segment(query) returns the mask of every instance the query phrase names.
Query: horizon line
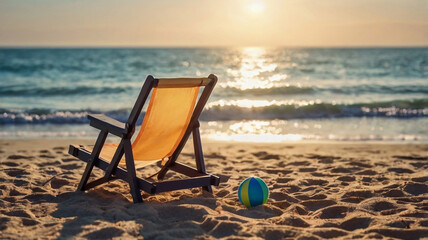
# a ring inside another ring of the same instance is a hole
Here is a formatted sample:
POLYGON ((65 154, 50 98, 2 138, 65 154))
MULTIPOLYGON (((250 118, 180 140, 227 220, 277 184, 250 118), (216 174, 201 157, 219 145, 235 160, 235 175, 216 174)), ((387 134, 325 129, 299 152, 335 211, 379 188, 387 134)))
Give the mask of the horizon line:
POLYGON ((134 48, 157 49, 163 48, 165 49, 172 48, 170 49, 185 48, 226 48, 224 49, 231 48, 428 48, 428 42, 427 44, 415 45, 341 45, 319 45, 307 46, 289 45, 275 46, 247 45, 237 46, 233 45, 225 46, 218 46, 212 45, 200 46, 178 45, 79 45, 16 45, 1 45, 0 43, 0 48, 5 49, 27 49, 36 48, 41 49, 45 48, 46 49, 63 48, 67 49, 90 48, 105 48, 130 49, 134 48))

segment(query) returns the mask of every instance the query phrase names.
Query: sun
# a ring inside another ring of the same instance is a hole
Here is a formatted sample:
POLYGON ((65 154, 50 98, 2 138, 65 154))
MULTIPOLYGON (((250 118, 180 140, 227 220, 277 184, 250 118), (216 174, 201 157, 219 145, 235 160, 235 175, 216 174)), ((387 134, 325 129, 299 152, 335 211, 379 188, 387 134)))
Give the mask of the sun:
POLYGON ((248 8, 249 12, 255 14, 259 14, 265 11, 265 7, 264 3, 260 0, 252 0, 249 5, 248 8))

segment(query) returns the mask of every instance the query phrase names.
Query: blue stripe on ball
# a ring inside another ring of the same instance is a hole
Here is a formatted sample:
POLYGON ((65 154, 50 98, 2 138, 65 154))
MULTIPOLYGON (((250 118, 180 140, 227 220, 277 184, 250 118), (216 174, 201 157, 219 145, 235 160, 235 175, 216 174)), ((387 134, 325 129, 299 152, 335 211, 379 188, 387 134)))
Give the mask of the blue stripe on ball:
POLYGON ((262 188, 257 180, 254 177, 250 179, 248 195, 250 201, 250 205, 253 206, 257 206, 263 204, 263 200, 264 200, 263 196, 263 192, 262 188))

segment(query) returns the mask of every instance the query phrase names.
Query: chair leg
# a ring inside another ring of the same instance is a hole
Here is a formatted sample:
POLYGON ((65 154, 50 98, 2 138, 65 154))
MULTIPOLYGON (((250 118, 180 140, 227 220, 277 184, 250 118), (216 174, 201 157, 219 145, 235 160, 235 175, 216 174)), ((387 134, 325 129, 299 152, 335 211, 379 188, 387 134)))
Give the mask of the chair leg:
POLYGON ((123 138, 122 140, 118 146, 110 164, 105 172, 104 178, 109 178, 111 177, 113 172, 117 169, 117 167, 123 156, 124 152, 124 144, 125 140, 123 138))
POLYGON ((101 131, 96 141, 95 145, 91 154, 91 157, 87 163, 85 170, 83 174, 80 182, 78 186, 77 191, 84 191, 85 189, 85 185, 86 185, 91 173, 95 163, 96 159, 98 159, 99 155, 107 137, 108 133, 109 132, 103 131, 101 131))
POLYGON ((142 199, 141 192, 137 181, 135 167, 132 150, 132 146, 130 140, 126 138, 124 145, 125 158, 126 162, 126 166, 128 174, 128 181, 130 188, 130 190, 133 200, 134 203, 139 203, 143 202, 142 199))
MULTIPOLYGON (((195 157, 197 169, 200 173, 206 173, 206 170, 203 155, 202 146, 200 136, 199 128, 197 127, 195 128, 194 128, 192 133, 193 135, 193 140, 195 157)), ((211 193, 212 193, 212 188, 209 184, 208 186, 203 186, 202 189, 211 193)))

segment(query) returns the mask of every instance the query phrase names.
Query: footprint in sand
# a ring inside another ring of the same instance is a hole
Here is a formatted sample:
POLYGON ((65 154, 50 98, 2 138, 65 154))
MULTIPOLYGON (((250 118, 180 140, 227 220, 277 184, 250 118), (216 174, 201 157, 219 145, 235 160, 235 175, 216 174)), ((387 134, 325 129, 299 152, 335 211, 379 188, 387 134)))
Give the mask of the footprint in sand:
POLYGON ((13 182, 14 185, 20 187, 25 185, 26 186, 30 184, 30 182, 25 180, 19 179, 15 179, 13 182))
POLYGON ((396 209, 392 209, 381 211, 380 214, 383 215, 392 215, 408 210, 405 208, 394 208, 396 209))
POLYGON ((295 179, 291 178, 279 177, 281 178, 279 178, 276 180, 278 184, 279 183, 286 183, 295 179))
POLYGON ((42 168, 47 166, 48 167, 55 165, 59 165, 62 163, 58 160, 50 160, 52 161, 47 161, 39 163, 37 163, 37 166, 42 167, 42 168))
POLYGON ((253 155, 261 160, 267 160, 272 159, 279 160, 280 158, 280 156, 275 154, 269 154, 268 152, 262 151, 260 152, 256 152, 251 154, 253 155))
POLYGON ((282 201, 278 201, 272 202, 272 206, 273 205, 279 208, 284 209, 288 208, 288 207, 292 204, 285 200, 282 201))
POLYGON ((335 168, 334 168, 330 171, 333 173, 350 173, 352 172, 351 168, 337 167, 335 168))
POLYGON ((31 188, 32 192, 37 193, 41 193, 46 192, 48 191, 43 188, 39 187, 33 187, 31 188))
POLYGON ((10 167, 15 167, 19 166, 19 164, 15 162, 3 162, 0 164, 10 167))
POLYGON ((386 210, 395 209, 399 207, 394 203, 395 202, 385 200, 384 198, 372 198, 361 202, 359 205, 364 209, 365 209, 371 212, 380 212, 386 210))
POLYGON ((329 156, 328 155, 326 156, 315 154, 308 154, 306 157, 310 159, 318 159, 320 163, 325 163, 325 164, 329 163, 333 163, 334 160, 341 159, 341 157, 329 156))
POLYGON ((370 223, 374 220, 372 218, 368 217, 353 217, 341 223, 339 227, 345 230, 349 231, 353 231, 359 229, 363 229, 369 227, 370 223))
POLYGON ((396 189, 391 189, 393 190, 389 190, 383 193, 382 195, 386 197, 402 197, 406 195, 402 190, 396 189))
POLYGON ((421 183, 428 182, 428 176, 423 176, 425 177, 416 177, 411 179, 412 181, 421 183))
POLYGON ((428 193, 428 185, 420 183, 407 183, 404 188, 404 191, 413 195, 419 195, 428 193))
POLYGON ((102 228, 102 229, 91 232, 83 236, 89 239, 112 239, 112 238, 121 236, 124 232, 124 231, 119 228, 113 227, 105 227, 107 228, 102 228))
POLYGON ((35 216, 28 210, 13 210, 11 211, 3 213, 8 216, 21 217, 34 218, 35 216))
POLYGON ((423 161, 428 160, 428 157, 414 156, 404 156, 396 155, 392 157, 403 160, 414 160, 421 161, 421 160, 423 161))
POLYGON ((226 157, 217 153, 213 153, 211 154, 205 154, 204 157, 207 158, 218 158, 224 160, 226 160, 226 157))
POLYGON ((73 163, 74 164, 62 165, 61 168, 64 169, 68 170, 72 170, 76 169, 81 168, 81 165, 73 163))
POLYGON ((321 193, 317 193, 309 197, 310 199, 315 200, 319 200, 326 199, 327 197, 327 195, 321 193))
POLYGON ((428 213, 419 211, 415 211, 410 213, 401 214, 400 217, 404 217, 419 218, 427 219, 428 217, 428 213))
POLYGON ((308 215, 308 210, 303 206, 297 204, 292 206, 288 209, 287 209, 291 214, 308 215))
POLYGON ((392 227, 395 228, 408 228, 406 229, 410 228, 410 224, 414 223, 414 221, 410 221, 400 220, 398 221, 393 221, 386 224, 386 226, 392 227))
POLYGON ((320 217, 318 218, 324 219, 343 218, 345 217, 350 210, 350 208, 345 206, 330 206, 332 207, 323 208, 314 213, 320 217))
POLYGON ((7 225, 7 223, 12 219, 9 217, 0 217, 0 231, 4 230, 8 228, 7 225))
POLYGON ((303 188, 300 188, 300 187, 296 185, 291 185, 291 184, 286 186, 283 188, 287 191, 286 192, 290 193, 301 192, 299 191, 303 188))
POLYGON ((20 191, 18 191, 15 189, 11 189, 9 192, 9 196, 15 197, 16 196, 20 196, 25 195, 28 193, 24 193, 20 191))
POLYGON ((15 160, 24 159, 32 159, 35 158, 31 156, 17 155, 9 155, 7 159, 15 160))
POLYGON ((407 173, 413 173, 415 172, 411 170, 406 168, 388 168, 388 171, 391 172, 400 173, 398 174, 407 173))
POLYGON ((22 218, 22 224, 25 226, 34 226, 40 224, 40 222, 39 221, 28 218, 22 218))
POLYGON ((215 194, 216 196, 221 198, 224 197, 230 193, 227 189, 224 189, 220 191, 215 194))
POLYGON ((8 176, 13 177, 19 177, 23 175, 26 175, 31 174, 27 171, 22 169, 13 168, 11 169, 5 169, 4 171, 8 176))
MULTIPOLYGON (((363 176, 362 181, 366 183, 371 183, 374 182, 372 178, 370 177, 364 177, 363 176)), ((370 184, 366 184, 368 185, 370 184)))
POLYGON ((392 238, 409 239, 419 239, 428 236, 428 230, 426 229, 408 229, 410 230, 397 229, 389 228, 385 229, 379 228, 381 229, 370 229, 366 232, 368 233, 373 232, 378 233, 384 236, 392 238))
POLYGON ((296 162, 291 162, 286 165, 293 166, 308 166, 312 164, 308 161, 294 161, 296 162))
POLYGON ((299 168, 299 170, 297 171, 302 172, 313 172, 317 171, 317 168, 299 168))
POLYGON ((328 184, 328 181, 320 179, 304 179, 306 180, 302 181, 302 184, 308 186, 314 186, 312 185, 322 186, 328 184))
POLYGON ((376 171, 372 170, 365 170, 355 173, 357 175, 366 175, 373 176, 378 174, 376 171))
POLYGON ((54 155, 42 154, 38 156, 41 158, 43 158, 52 159, 56 157, 54 155))
POLYGON ((70 182, 68 180, 57 178, 55 178, 51 180, 50 184, 52 188, 57 189, 58 189, 66 185, 70 185, 70 182))
POLYGON ((78 161, 74 158, 62 158, 61 160, 64 162, 78 161))
POLYGON ((428 227, 428 220, 424 220, 419 222, 420 226, 427 227, 428 227))
POLYGON ((347 234, 347 232, 339 230, 333 229, 322 229, 324 230, 319 230, 314 232, 314 234, 320 236, 320 237, 329 239, 332 238, 336 238, 344 236, 348 235, 347 234))
POLYGON ((428 162, 418 162, 414 163, 411 163, 409 164, 416 168, 427 168, 428 166, 428 162))
POLYGON ((362 198, 366 199, 367 198, 373 197, 373 192, 369 190, 360 190, 356 191, 350 191, 345 193, 342 197, 343 198, 355 197, 362 198))
POLYGON ((309 224, 302 219, 296 216, 288 216, 288 214, 284 214, 277 219, 273 220, 274 223, 280 225, 286 225, 290 226, 297 227, 305 228, 310 226, 309 224))

